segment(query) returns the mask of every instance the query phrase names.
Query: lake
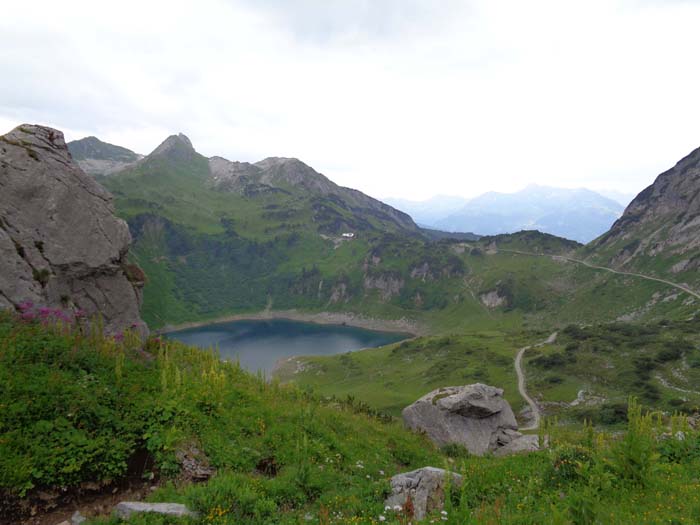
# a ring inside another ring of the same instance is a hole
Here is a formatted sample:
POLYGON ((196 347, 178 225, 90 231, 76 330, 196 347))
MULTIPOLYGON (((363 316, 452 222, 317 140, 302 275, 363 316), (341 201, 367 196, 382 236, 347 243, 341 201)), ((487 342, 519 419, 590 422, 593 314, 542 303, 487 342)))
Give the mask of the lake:
POLYGON ((301 322, 283 319, 272 320, 247 320, 213 324, 167 333, 167 338, 203 348, 218 347, 222 359, 229 360, 238 359, 242 367, 253 372, 262 370, 269 376, 278 360, 297 355, 332 355, 366 348, 379 347, 411 337, 409 334, 377 331, 342 325, 331 325, 301 322))

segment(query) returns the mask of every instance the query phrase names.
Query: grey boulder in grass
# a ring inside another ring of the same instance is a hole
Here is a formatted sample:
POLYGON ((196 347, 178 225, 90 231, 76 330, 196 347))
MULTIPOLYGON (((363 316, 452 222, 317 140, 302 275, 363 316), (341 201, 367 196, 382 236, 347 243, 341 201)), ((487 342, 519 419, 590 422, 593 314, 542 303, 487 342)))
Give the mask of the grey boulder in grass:
MULTIPOLYGON (((402 415, 405 423, 411 430, 423 432, 438 446, 457 444, 464 446, 470 453, 477 455, 493 452, 521 438, 522 434, 517 431, 518 425, 510 405, 503 397, 503 389, 478 383, 470 385, 439 388, 425 395, 404 409, 402 415)), ((511 447, 516 450, 521 447, 511 447)))
POLYGON ((391 493, 384 504, 394 510, 398 507, 404 509, 409 498, 413 507, 413 516, 419 520, 424 519, 426 515, 436 511, 441 511, 444 507, 445 497, 449 487, 459 487, 462 483, 462 476, 439 468, 425 467, 413 471, 396 475, 391 478, 391 493))
POLYGON ((198 514, 190 510, 184 504, 170 503, 155 503, 133 502, 126 501, 118 503, 114 510, 116 515, 120 518, 125 519, 129 519, 132 515, 137 514, 150 513, 164 515, 174 517, 197 517, 198 514))

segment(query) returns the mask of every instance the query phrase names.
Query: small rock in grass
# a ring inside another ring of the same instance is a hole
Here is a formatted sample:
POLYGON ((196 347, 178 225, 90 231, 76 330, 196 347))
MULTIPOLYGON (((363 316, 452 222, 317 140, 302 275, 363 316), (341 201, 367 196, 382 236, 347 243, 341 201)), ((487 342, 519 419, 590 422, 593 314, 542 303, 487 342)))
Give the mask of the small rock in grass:
POLYGON ((153 513, 176 517, 196 517, 198 514, 192 511, 182 504, 172 503, 157 503, 127 502, 121 502, 115 507, 115 511, 118 517, 125 519, 129 519, 132 515, 142 513, 153 513))

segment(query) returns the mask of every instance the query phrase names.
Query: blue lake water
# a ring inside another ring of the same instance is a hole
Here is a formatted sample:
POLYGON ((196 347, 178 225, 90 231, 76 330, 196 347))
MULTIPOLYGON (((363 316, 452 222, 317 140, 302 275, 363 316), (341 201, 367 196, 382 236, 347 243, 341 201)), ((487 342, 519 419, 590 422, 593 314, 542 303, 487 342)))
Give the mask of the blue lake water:
POLYGON ((265 371, 268 376, 279 359, 297 355, 330 355, 367 348, 382 346, 405 339, 411 335, 399 333, 374 331, 342 325, 329 325, 301 322, 282 319, 273 320, 251 320, 212 324, 168 333, 165 337, 203 348, 218 347, 222 359, 233 360, 238 359, 242 367, 254 372, 260 370, 265 371))

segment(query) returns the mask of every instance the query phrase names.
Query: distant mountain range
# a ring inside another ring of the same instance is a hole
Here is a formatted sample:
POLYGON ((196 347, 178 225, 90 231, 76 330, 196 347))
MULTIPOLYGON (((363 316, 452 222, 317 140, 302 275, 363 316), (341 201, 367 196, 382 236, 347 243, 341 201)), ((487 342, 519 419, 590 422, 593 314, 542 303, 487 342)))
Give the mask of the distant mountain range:
POLYGON ((457 197, 440 196, 420 202, 397 199, 385 199, 387 203, 408 213, 421 226, 452 232, 472 232, 479 235, 494 235, 525 230, 535 230, 586 243, 605 233, 625 209, 619 202, 588 189, 568 189, 531 185, 517 193, 505 193, 489 192, 470 200, 457 197))

